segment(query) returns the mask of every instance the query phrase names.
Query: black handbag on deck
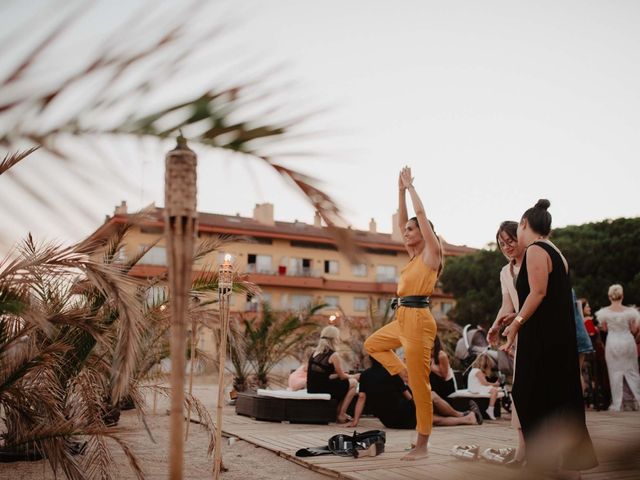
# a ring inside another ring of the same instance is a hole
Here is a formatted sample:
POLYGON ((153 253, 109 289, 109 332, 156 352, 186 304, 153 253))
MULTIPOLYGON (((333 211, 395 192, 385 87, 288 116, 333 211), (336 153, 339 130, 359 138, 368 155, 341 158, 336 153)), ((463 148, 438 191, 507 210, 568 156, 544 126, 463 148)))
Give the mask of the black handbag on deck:
POLYGON ((361 433, 353 432, 354 435, 340 434, 330 437, 326 446, 299 449, 296 453, 297 457, 305 457, 332 454, 357 458, 363 456, 376 456, 383 452, 386 441, 386 433, 381 430, 371 430, 361 433))

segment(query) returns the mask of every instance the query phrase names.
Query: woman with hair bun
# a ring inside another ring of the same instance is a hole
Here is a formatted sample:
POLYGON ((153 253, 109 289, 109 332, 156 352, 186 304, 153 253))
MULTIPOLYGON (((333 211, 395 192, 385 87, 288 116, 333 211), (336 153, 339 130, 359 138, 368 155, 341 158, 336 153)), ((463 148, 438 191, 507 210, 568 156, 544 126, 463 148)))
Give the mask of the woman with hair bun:
POLYGON ((520 309, 505 320, 508 326, 504 333, 508 340, 502 349, 506 351, 512 346, 517 334, 518 342, 516 357, 517 369, 512 392, 526 445, 526 455, 529 466, 553 471, 564 478, 580 478, 579 470, 591 468, 597 465, 594 449, 586 426, 580 379, 572 294, 568 263, 560 251, 548 238, 551 231, 551 216, 548 211, 550 202, 544 198, 523 213, 517 231, 518 244, 526 250, 516 284, 520 309))
POLYGON ((637 356, 637 351, 634 337, 640 325, 640 315, 635 308, 627 307, 622 304, 624 298, 622 285, 614 284, 609 287, 608 295, 611 305, 601 309, 595 313, 601 325, 602 330, 608 332, 605 350, 605 356, 608 369, 612 400, 609 410, 618 411, 622 409, 624 379, 626 381, 636 401, 640 403, 640 377, 637 356))

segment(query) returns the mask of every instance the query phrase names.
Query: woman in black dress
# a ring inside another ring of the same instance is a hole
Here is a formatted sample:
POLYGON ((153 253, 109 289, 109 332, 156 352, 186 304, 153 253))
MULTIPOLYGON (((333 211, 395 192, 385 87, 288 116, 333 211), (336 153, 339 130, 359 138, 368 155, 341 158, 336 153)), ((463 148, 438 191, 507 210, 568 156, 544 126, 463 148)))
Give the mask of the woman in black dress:
POLYGON ((438 335, 435 335, 434 344, 431 361, 430 382, 432 390, 436 392, 441 398, 447 398, 450 394, 455 392, 455 385, 453 377, 453 371, 450 366, 450 362, 447 353, 443 350, 441 342, 438 335))
POLYGON ((336 352, 339 335, 339 330, 334 326, 327 326, 321 332, 320 340, 309 360, 307 371, 307 392, 312 393, 329 393, 332 399, 338 400, 337 423, 344 423, 352 419, 345 413, 356 393, 358 375, 350 375, 344 372, 339 356, 336 352))
POLYGON ((550 205, 549 200, 540 200, 523 214, 517 233, 518 242, 526 251, 516 285, 520 307, 519 312, 507 317, 508 328, 504 332, 508 342, 501 348, 507 352, 518 335, 517 361, 518 373, 515 377, 512 393, 526 443, 528 462, 531 466, 555 470, 568 478, 580 478, 579 473, 573 471, 591 468, 598 465, 586 425, 579 373, 577 345, 568 264, 558 248, 547 239, 551 229, 551 216, 547 210, 550 205))

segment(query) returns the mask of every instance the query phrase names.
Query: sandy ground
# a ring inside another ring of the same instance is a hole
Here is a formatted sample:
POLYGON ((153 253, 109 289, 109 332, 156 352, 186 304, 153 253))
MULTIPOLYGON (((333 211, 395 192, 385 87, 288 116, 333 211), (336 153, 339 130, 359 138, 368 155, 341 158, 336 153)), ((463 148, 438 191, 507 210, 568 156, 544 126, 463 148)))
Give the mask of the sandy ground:
MULTIPOLYGON (((270 451, 237 439, 223 439, 223 461, 228 470, 221 477, 226 480, 241 480, 254 479, 277 480, 302 479, 319 480, 329 478, 285 459, 270 451)), ((126 428, 126 432, 121 436, 133 450, 138 457, 146 478, 151 480, 168 478, 168 458, 169 418, 166 412, 169 405, 168 399, 158 398, 156 414, 152 414, 152 402, 149 398, 147 423, 156 443, 150 439, 135 410, 122 412, 119 426, 126 428)), ((191 423, 189 437, 185 445, 184 462, 184 479, 212 479, 213 459, 207 455, 208 435, 201 426, 191 423)), ((60 471, 57 478, 47 461, 34 462, 0 463, 0 479, 23 480, 39 479, 48 480, 64 478, 60 471)), ((112 478, 128 480, 137 478, 129 467, 125 456, 116 443, 110 443, 113 459, 112 478)), ((206 379, 200 379, 199 383, 205 383, 194 388, 194 393, 203 401, 211 413, 215 415, 213 408, 217 393, 216 386, 206 385, 206 379)))

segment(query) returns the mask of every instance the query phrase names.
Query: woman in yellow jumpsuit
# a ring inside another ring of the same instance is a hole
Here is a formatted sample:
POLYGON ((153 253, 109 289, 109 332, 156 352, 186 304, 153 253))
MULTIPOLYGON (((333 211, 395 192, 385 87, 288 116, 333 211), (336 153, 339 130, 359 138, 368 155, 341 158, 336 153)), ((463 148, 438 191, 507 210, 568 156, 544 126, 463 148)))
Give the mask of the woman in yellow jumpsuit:
POLYGON ((428 439, 432 428, 432 409, 431 390, 429 379, 431 353, 437 328, 436 323, 428 307, 429 299, 443 265, 442 248, 430 222, 427 218, 421 201, 412 184, 413 180, 410 168, 404 167, 400 173, 399 184, 399 225, 403 232, 404 243, 411 260, 401 271, 397 293, 397 308, 395 320, 378 330, 365 341, 366 352, 383 365, 390 374, 399 375, 407 381, 412 391, 416 407, 417 429, 417 440, 414 447, 403 459, 414 460, 427 456, 428 439), (416 216, 408 220, 405 194, 408 190, 416 216), (404 350, 406 366, 393 351, 401 346, 404 350))

